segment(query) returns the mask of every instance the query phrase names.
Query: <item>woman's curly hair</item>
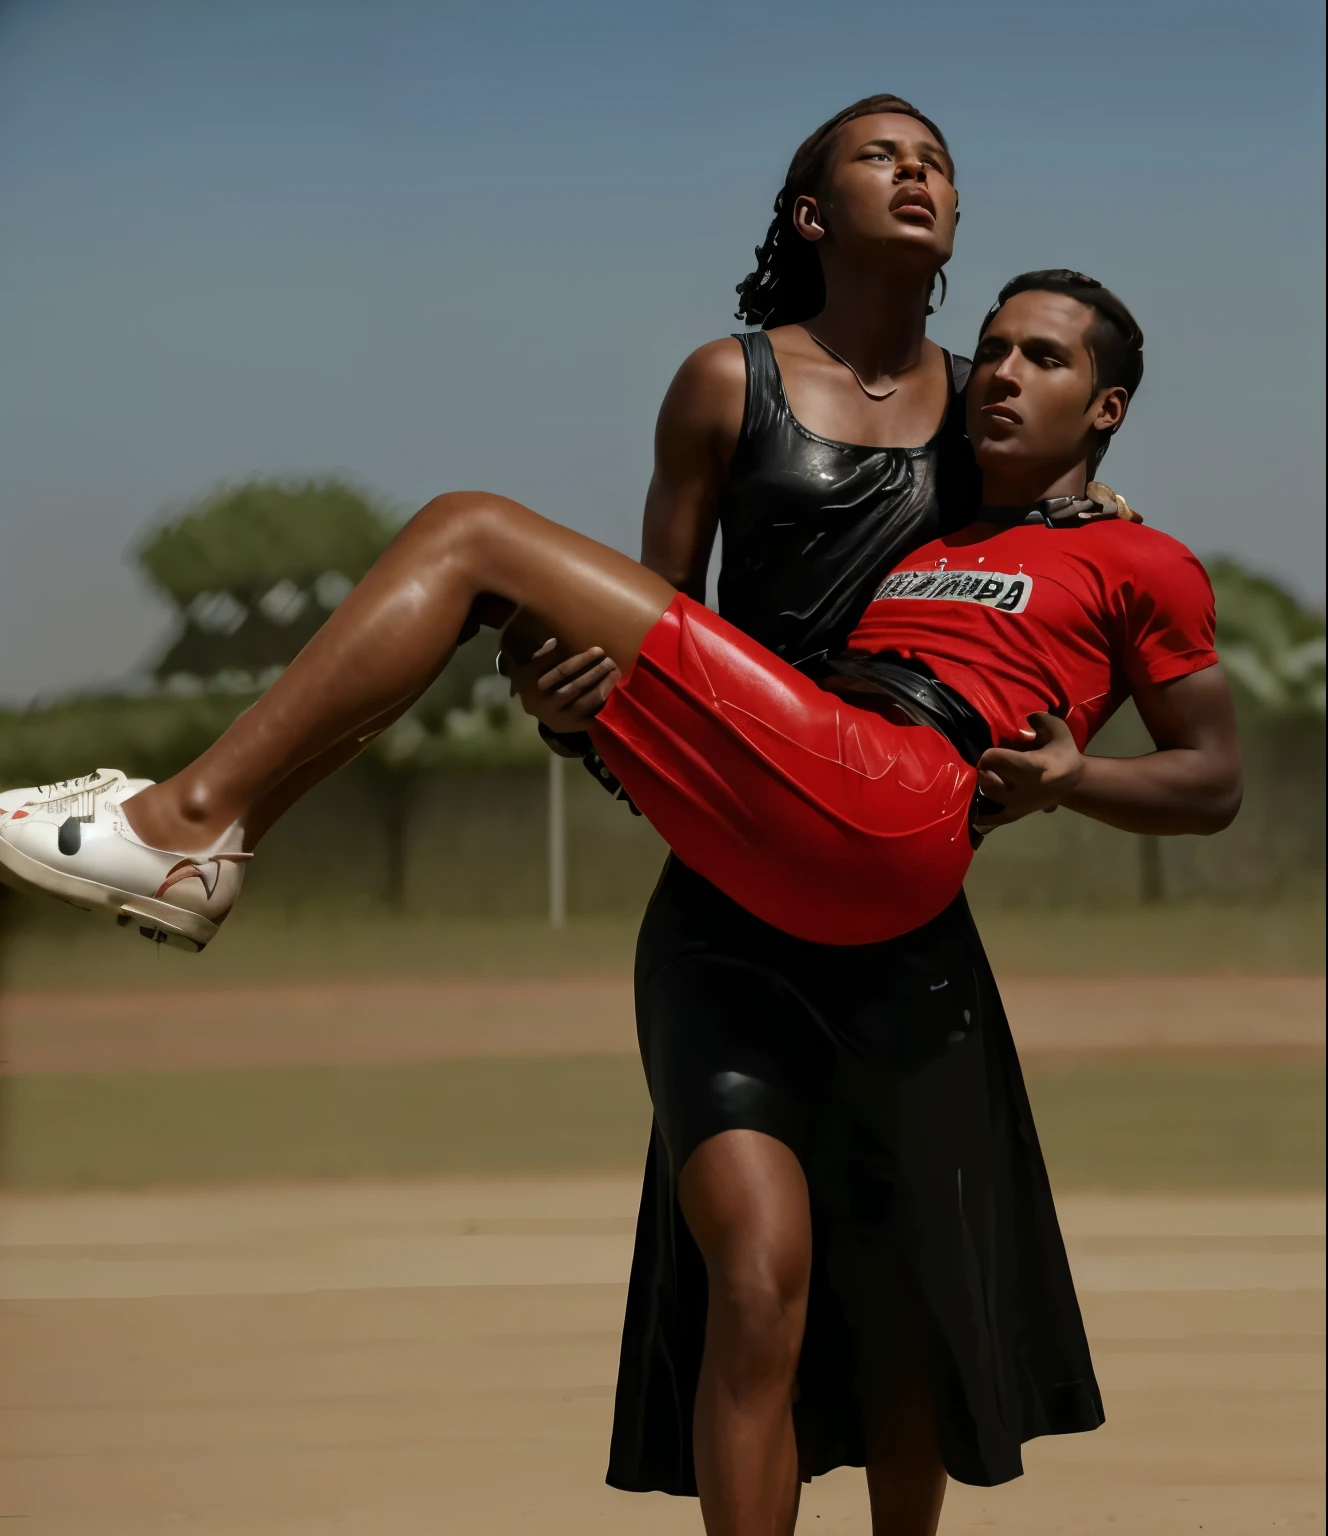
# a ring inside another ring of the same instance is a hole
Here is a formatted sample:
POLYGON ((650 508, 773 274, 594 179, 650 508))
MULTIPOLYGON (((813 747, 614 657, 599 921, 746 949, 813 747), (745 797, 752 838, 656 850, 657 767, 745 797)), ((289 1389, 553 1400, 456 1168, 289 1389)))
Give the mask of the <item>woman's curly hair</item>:
POLYGON ((813 244, 799 236, 793 225, 793 209, 799 195, 815 195, 821 186, 837 131, 846 123, 868 115, 893 114, 911 117, 926 126, 949 156, 948 144, 938 127, 912 104, 893 94, 877 94, 857 101, 818 127, 795 151, 782 188, 774 201, 774 215, 763 244, 755 251, 757 266, 737 287, 739 302, 735 316, 749 325, 766 329, 798 322, 819 313, 825 303, 825 288, 819 257, 813 244))

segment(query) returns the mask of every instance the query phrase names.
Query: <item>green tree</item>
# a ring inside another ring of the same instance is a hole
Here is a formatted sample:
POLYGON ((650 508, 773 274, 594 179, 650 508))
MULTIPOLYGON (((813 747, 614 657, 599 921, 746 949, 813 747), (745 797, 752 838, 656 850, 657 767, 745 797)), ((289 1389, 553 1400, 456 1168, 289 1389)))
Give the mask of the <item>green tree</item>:
POLYGON ((181 632, 154 670, 160 680, 189 677, 243 691, 265 683, 292 659, 382 551, 395 532, 398 520, 383 502, 346 481, 334 478, 297 481, 258 479, 219 487, 171 515, 142 538, 133 553, 149 580, 178 611, 181 632))

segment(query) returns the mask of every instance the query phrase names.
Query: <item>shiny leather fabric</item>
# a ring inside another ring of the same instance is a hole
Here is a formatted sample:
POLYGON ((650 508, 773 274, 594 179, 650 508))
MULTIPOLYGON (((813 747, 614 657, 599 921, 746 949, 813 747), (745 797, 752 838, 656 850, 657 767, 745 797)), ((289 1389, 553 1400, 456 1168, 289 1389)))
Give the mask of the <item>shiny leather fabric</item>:
MULTIPOLYGON (((807 1173, 813 1208, 813 1274, 795 1417, 804 1476, 866 1460, 859 1394, 877 1365, 870 1335, 897 1311, 874 1263, 849 1260, 865 1231, 872 1246, 900 1256, 920 1284, 941 1345, 936 1378, 943 1460, 955 1478, 992 1485, 1020 1474, 1020 1443, 1036 1435, 1090 1430, 1102 1421, 1101 1403, 1038 1142, 998 989, 962 895, 929 925, 886 943, 857 947, 809 945, 758 920, 677 859, 669 859, 644 918, 635 957, 638 1034, 656 1115, 646 1166, 622 1342, 607 1482, 620 1489, 695 1495, 691 1420, 706 1326, 706 1269, 676 1202, 676 1174, 698 1141, 730 1128, 758 1129, 793 1146, 807 1173)), ((790 414, 766 336, 740 336, 748 361, 747 411, 722 505, 721 614, 790 662, 839 653, 885 571, 926 540, 972 521, 978 506, 976 471, 961 420, 966 361, 952 359, 952 404, 933 442, 914 450, 880 450, 829 442, 804 431, 790 414)))
POLYGON ((966 524, 977 504, 977 477, 963 428, 961 392, 969 371, 967 360, 945 356, 951 381, 950 404, 941 427, 927 445, 909 448, 875 448, 836 442, 809 432, 791 413, 768 335, 757 332, 738 335, 747 359, 747 393, 743 425, 719 508, 724 558, 717 588, 721 615, 793 665, 819 653, 841 651, 880 579, 902 556, 952 526, 966 524), (949 520, 941 519, 941 504, 949 508, 949 520))
POLYGON ((674 859, 652 900, 635 959, 638 1037, 655 1111, 624 1324, 608 1482, 621 1490, 696 1494, 691 1420, 705 1333, 707 1285, 704 1263, 676 1205, 677 1172, 700 1141, 730 1128, 758 1130, 791 1146, 807 1173, 813 1220, 813 1270, 795 1413, 801 1466, 807 1476, 866 1461, 861 1395, 864 1375, 891 1368, 872 1340, 896 1309, 880 1282, 880 1260, 898 1259, 919 1285, 934 1340, 940 1443, 948 1473, 964 1482, 990 1486, 1021 1474, 1020 1443, 1038 1435, 1091 1431, 1103 1422, 1102 1406, 1034 1125, 999 993, 962 898, 926 927, 880 945, 828 948, 791 938, 764 924, 674 859))
POLYGON ((897 937, 931 920, 957 898, 972 857, 969 824, 976 774, 943 735, 838 697, 681 592, 648 634, 633 665, 590 726, 592 740, 610 770, 679 857, 754 915, 790 935, 828 945, 860 945, 897 937))

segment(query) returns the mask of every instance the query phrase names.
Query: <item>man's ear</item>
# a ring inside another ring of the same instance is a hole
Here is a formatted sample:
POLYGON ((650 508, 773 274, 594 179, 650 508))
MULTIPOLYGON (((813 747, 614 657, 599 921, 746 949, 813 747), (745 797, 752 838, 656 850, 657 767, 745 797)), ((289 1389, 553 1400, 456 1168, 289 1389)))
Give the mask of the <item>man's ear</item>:
POLYGON ((1096 403, 1092 423, 1094 429, 1114 432, 1122 425, 1128 409, 1129 395, 1123 387, 1117 386, 1104 390, 1096 403))
POLYGON ((817 241, 825 237, 825 231, 817 201, 813 196, 803 194, 795 200, 792 217, 794 228, 802 238, 811 241, 817 241))

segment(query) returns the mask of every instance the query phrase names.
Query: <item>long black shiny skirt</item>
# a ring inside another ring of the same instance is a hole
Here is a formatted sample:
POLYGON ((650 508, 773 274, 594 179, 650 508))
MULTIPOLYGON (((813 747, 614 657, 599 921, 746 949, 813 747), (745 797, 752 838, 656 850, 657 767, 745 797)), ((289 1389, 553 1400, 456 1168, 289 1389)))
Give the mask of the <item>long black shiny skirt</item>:
POLYGON ((636 963, 637 1031, 655 1110, 627 1302, 607 1481, 619 1489, 695 1495, 692 1414, 704 1338, 707 1290, 704 1265, 676 1204, 676 1173, 699 1142, 725 1129, 756 1129, 777 1137, 796 1151, 808 1176, 813 1222, 812 1286, 794 1410, 804 1476, 866 1461, 862 1401, 872 1395, 869 1374, 889 1367, 891 1310, 906 1291, 926 1309, 943 1460, 951 1476, 970 1484, 995 1485, 1022 1474, 1021 1444, 1034 1436, 1092 1430, 1104 1422, 1100 1396, 1020 1069, 994 979, 963 897, 927 927, 888 943, 847 947, 809 944, 767 927, 674 859, 666 868, 643 922, 636 963))

